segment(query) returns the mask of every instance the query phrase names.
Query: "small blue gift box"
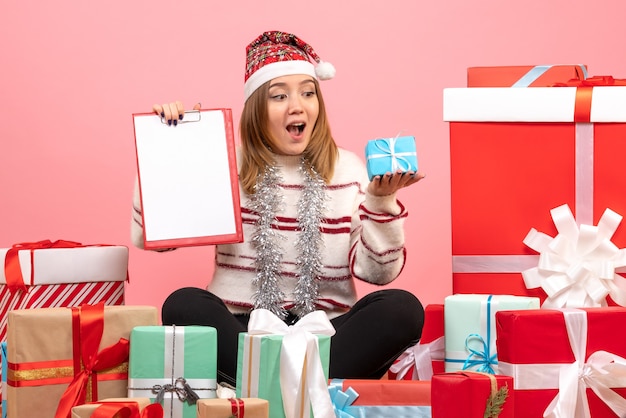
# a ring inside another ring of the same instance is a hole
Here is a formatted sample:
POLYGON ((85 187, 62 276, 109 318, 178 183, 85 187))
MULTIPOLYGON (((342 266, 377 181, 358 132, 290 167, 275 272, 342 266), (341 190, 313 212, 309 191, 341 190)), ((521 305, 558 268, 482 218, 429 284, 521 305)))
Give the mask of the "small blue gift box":
POLYGON ((412 171, 417 172, 418 168, 416 151, 415 138, 412 136, 403 136, 392 138, 381 138, 368 141, 365 149, 366 159, 366 163, 369 179, 371 180, 376 176, 381 176, 388 172, 393 173, 399 170, 406 172, 412 171))

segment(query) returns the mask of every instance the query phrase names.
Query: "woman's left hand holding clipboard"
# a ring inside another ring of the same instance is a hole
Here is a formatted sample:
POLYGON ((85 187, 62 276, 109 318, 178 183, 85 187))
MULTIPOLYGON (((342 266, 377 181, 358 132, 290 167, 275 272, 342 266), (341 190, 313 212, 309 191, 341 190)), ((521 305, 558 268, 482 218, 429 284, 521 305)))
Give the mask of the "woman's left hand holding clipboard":
MULTIPOLYGON (((177 126, 178 122, 183 120, 185 110, 183 105, 181 101, 178 101, 165 104, 153 104, 153 111, 163 119, 166 121, 169 126, 177 126)), ((193 108, 195 110, 200 110, 201 106, 201 103, 196 103, 193 108)))

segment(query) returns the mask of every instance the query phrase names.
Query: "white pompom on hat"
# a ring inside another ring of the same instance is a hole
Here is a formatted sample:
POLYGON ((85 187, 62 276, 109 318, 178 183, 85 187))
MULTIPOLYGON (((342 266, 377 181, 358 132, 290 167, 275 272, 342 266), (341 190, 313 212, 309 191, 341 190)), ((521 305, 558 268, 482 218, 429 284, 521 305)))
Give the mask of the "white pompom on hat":
POLYGON ((335 75, 335 68, 331 63, 322 61, 310 45, 306 43, 293 34, 277 31, 267 31, 260 35, 246 47, 246 65, 244 91, 246 101, 253 92, 266 82, 277 77, 296 74, 305 74, 323 80, 332 79, 335 75))

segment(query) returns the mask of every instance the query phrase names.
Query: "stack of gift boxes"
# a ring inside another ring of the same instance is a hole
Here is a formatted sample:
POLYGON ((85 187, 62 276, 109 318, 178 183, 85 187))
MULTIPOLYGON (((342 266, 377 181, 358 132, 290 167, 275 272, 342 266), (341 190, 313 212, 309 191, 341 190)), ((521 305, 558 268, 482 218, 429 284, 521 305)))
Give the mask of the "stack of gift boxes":
POLYGON ((450 126, 453 294, 445 298, 444 304, 427 306, 423 340, 398 359, 390 371, 390 378, 429 378, 432 369, 444 362, 444 371, 431 376, 432 417, 626 417, 626 341, 620 330, 626 311, 626 281, 620 274, 626 262, 626 230, 620 223, 626 210, 625 179, 620 161, 626 135, 626 81, 607 77, 588 77, 584 65, 469 68, 468 87, 444 89, 444 119, 450 126), (431 350, 430 342, 444 339, 444 353, 431 350), (419 361, 416 353, 430 353, 431 365, 419 361), (439 312, 433 320, 428 313, 439 312))
MULTIPOLYGON (((626 264, 626 234, 619 213, 626 213, 626 178, 619 163, 626 127, 626 82, 608 77, 588 77, 584 65, 469 68, 468 87, 444 89, 444 120, 450 124, 453 292, 442 304, 426 305, 423 338, 395 361, 384 380, 330 379, 328 373, 331 337, 335 333, 325 314, 315 311, 289 327, 267 310, 253 310, 248 331, 240 335, 236 388, 221 386, 217 380, 217 330, 207 326, 159 326, 156 307, 123 305, 123 287, 127 276, 128 248, 118 246, 81 244, 67 241, 26 243, 4 250, 5 268, 0 275, 0 334, 2 345, 2 413, 7 417, 101 418, 127 416, 148 418, 387 417, 545 417, 568 418, 626 417, 626 338, 621 336, 620 326, 626 319, 626 280, 618 273, 626 264)), ((414 137, 399 136, 370 141, 366 149, 369 177, 391 170, 417 170, 414 137)))

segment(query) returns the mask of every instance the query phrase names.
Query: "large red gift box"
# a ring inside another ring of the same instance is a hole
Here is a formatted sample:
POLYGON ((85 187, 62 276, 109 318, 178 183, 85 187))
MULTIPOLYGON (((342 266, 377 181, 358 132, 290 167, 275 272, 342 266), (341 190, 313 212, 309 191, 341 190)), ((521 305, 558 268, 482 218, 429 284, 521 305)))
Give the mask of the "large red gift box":
POLYGON ((421 337, 419 342, 405 351, 392 365, 388 373, 388 378, 394 380, 430 380, 434 373, 444 372, 445 343, 444 345, 444 304, 428 304, 424 310, 424 324, 421 337))
POLYGON ((595 418, 622 417, 626 416, 626 363, 626 339, 622 334, 623 325, 626 321, 626 309, 621 307, 601 307, 603 308, 519 310, 501 311, 496 314, 497 347, 500 372, 514 377, 515 417, 541 417, 553 400, 559 401, 560 414, 550 415, 559 418, 587 418, 591 415, 595 418), (585 400, 590 406, 590 415, 584 412, 585 400), (608 400, 618 412, 613 412, 604 402, 608 400))
MULTIPOLYGON (((557 233, 549 211, 566 203, 572 209, 578 224, 595 225, 607 207, 622 215, 626 214, 626 173, 623 169, 623 156, 626 152, 626 111, 626 87, 610 77, 591 77, 579 86, 520 88, 444 88, 444 120, 450 122, 453 286, 453 293, 507 294, 545 298, 546 294, 540 289, 526 289, 520 272, 538 265, 539 256, 522 242, 532 227, 554 237, 557 233)), ((620 248, 626 246, 626 229, 622 224, 613 235, 613 242, 620 248)))
POLYGON ((519 66, 489 66, 469 67, 467 70, 467 87, 549 87, 558 82, 566 82, 572 79, 578 79, 582 80, 587 78, 587 70, 585 65, 523 65, 519 66))
MULTIPOLYGON (((432 418, 450 418, 454 417, 473 418, 514 418, 514 404, 518 402, 513 395, 513 380, 512 376, 497 375, 468 371, 457 371, 433 375, 431 386, 432 418), (487 414, 488 407, 493 414, 487 414), (499 404, 499 409, 493 406, 499 404), (494 413, 499 411, 499 415, 494 413)), ((525 418, 534 418, 534 415, 519 415, 525 418)))

